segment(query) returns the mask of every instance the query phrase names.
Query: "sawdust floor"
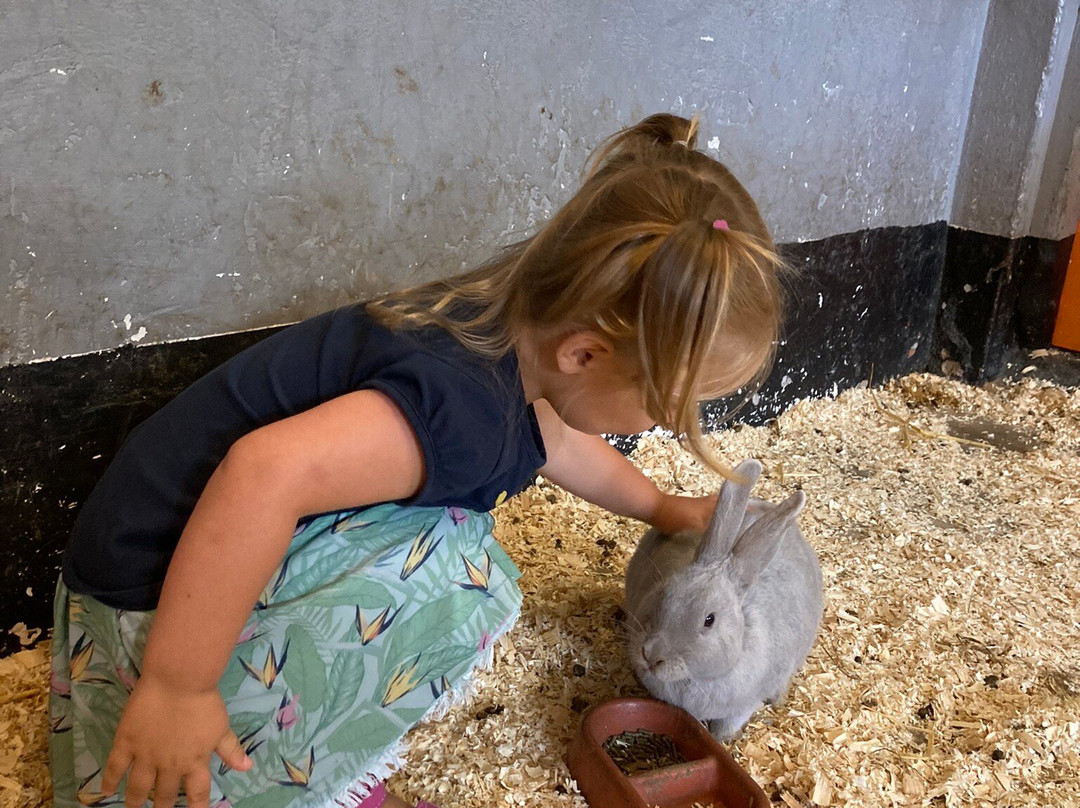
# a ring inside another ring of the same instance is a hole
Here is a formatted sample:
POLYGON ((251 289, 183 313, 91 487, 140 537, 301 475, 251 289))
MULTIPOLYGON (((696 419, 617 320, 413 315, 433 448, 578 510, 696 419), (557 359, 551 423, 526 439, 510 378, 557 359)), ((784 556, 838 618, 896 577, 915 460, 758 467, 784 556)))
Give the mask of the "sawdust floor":
MULTIPOLYGON (((800 403, 767 427, 730 429, 716 436, 719 450, 731 463, 752 455, 767 467, 755 494, 777 501, 797 485, 810 497, 801 524, 822 559, 827 604, 819 640, 785 703, 759 713, 731 749, 778 806, 1080 806, 1080 392, 1033 381, 977 388, 922 374, 901 379, 880 390, 852 390, 835 399, 800 403)), ((617 622, 622 572, 643 527, 603 513, 542 482, 499 509, 498 537, 523 571, 525 606, 520 623, 496 646, 495 667, 477 677, 475 694, 441 720, 413 732, 411 766, 393 779, 400 791, 460 808, 501 805, 585 807, 562 760, 583 708, 614 697, 641 694, 623 660, 617 622)), ((0 807, 48 804, 45 725, 46 645, 0 661, 0 807)), ((665 489, 703 494, 717 483, 668 439, 644 438, 635 459, 665 489)))

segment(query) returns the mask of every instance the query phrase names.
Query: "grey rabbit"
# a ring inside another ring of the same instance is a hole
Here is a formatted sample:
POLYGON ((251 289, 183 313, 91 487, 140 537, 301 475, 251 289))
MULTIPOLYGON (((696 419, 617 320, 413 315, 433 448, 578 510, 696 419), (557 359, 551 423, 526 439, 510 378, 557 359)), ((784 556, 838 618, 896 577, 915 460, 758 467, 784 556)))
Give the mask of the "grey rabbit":
POLYGON ((822 578, 817 556, 795 523, 806 499, 799 490, 776 506, 748 495, 762 468, 756 460, 745 460, 735 470, 738 480, 724 481, 708 530, 665 535, 652 528, 646 533, 628 565, 626 577, 627 649, 632 668, 653 697, 678 705, 705 723, 718 740, 734 739, 761 705, 780 702, 815 640, 823 608, 822 578))

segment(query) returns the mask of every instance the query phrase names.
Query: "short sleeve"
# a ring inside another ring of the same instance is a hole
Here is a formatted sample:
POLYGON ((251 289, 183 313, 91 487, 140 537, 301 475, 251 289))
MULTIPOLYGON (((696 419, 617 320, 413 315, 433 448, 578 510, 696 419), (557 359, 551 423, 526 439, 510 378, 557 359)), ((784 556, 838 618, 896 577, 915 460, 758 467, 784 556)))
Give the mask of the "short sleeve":
POLYGON ((397 357, 391 364, 382 367, 360 385, 360 389, 373 389, 383 393, 399 406, 418 437, 425 463, 425 482, 420 492, 402 504, 419 505, 455 505, 486 512, 508 495, 512 495, 525 486, 545 460, 533 410, 525 404, 514 362, 512 378, 508 379, 472 365, 456 366, 440 358, 420 351, 397 357))

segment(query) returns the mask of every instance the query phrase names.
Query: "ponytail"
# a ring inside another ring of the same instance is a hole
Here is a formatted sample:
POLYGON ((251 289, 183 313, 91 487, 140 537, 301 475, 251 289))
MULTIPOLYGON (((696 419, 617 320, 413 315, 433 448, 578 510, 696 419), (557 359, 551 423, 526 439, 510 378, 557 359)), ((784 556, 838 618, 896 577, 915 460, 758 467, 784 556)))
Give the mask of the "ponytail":
POLYGON ((659 113, 613 135, 598 147, 587 163, 583 186, 536 234, 509 247, 491 261, 463 275, 392 294, 368 304, 373 316, 396 328, 439 324, 476 353, 497 359, 511 349, 523 328, 589 328, 601 333, 640 368, 649 415, 676 434, 704 463, 728 477, 733 472, 707 448, 701 431, 698 406, 704 396, 719 398, 738 389, 756 389, 772 363, 783 308, 778 274, 783 265, 754 201, 727 168, 696 149, 698 120, 659 113))

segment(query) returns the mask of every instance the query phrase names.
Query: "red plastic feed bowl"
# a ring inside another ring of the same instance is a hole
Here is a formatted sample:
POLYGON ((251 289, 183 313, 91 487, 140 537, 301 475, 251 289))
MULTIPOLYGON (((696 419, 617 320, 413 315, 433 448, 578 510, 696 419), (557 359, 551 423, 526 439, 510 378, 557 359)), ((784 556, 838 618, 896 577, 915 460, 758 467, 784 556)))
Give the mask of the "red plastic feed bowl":
POLYGON ((688 808, 696 803, 726 808, 770 808, 770 802, 762 790, 695 718, 681 709, 657 700, 644 698, 620 698, 590 708, 584 715, 578 733, 571 742, 568 757, 569 768, 587 802, 594 808, 688 808), (621 771, 603 748, 603 743, 612 736, 641 729, 670 737, 686 762, 628 776, 621 771))

